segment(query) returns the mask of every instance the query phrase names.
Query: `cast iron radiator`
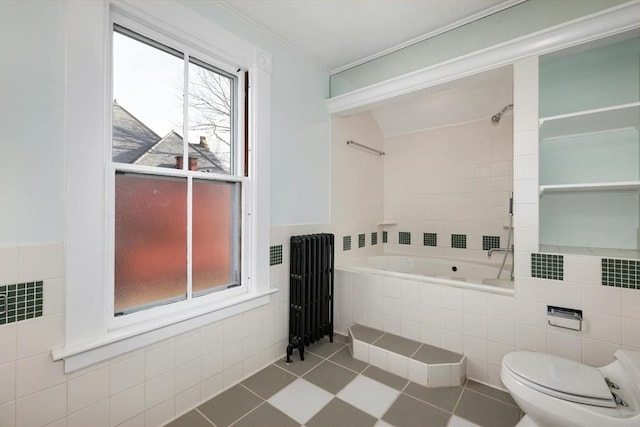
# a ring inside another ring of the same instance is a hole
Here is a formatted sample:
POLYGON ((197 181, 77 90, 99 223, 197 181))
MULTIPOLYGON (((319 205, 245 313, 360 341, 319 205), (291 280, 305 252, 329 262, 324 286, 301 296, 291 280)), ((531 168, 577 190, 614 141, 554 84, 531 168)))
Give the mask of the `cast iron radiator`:
POLYGON ((287 347, 287 363, 291 362, 290 356, 295 348, 299 349, 300 359, 304 361, 304 347, 328 335, 331 343, 333 340, 333 304, 334 282, 334 234, 323 233, 297 236, 292 236, 290 244, 290 302, 289 325, 289 343, 287 347))

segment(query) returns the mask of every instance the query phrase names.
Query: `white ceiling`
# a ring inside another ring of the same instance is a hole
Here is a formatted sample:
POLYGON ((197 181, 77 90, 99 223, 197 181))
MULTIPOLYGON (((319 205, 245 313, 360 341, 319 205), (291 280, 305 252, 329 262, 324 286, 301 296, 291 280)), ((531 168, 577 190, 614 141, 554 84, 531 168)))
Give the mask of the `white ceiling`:
MULTIPOLYGON (((398 47, 412 43, 487 14, 501 10, 525 0, 222 0, 239 14, 328 70, 336 71, 383 54, 398 47)), ((371 107, 370 111, 385 137, 483 119, 488 120, 506 105, 512 103, 513 95, 512 67, 509 66, 461 79, 390 100, 371 107)))
POLYGON ((267 31, 285 43, 292 46, 318 64, 330 71, 335 71, 375 56, 395 47, 421 39, 425 36, 502 9, 524 0, 222 0, 238 13, 267 31))

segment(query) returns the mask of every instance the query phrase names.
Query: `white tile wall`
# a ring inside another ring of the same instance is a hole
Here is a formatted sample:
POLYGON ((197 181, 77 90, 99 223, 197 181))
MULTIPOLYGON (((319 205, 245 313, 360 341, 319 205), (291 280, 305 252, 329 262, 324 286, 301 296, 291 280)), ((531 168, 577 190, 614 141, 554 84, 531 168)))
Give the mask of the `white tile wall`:
POLYGON ((332 117, 332 162, 331 166, 332 182, 332 228, 336 236, 336 259, 339 263, 346 259, 382 253, 383 249, 382 238, 382 228, 376 224, 383 219, 383 157, 345 143, 348 139, 383 151, 383 138, 376 122, 369 112, 365 112, 344 117, 332 117), (351 235, 351 251, 342 251, 342 239, 344 235, 351 235), (365 248, 358 248, 358 234, 365 234, 365 248), (374 230, 378 232, 378 244, 371 246, 371 234, 374 230))
POLYGON ((497 127, 488 120, 483 120, 385 138, 384 145, 387 155, 384 159, 384 217, 397 221, 397 225, 386 227, 389 232, 389 242, 385 247, 385 252, 421 255, 447 255, 460 256, 460 249, 450 249, 450 234, 467 234, 467 250, 462 251, 466 257, 486 257, 486 252, 482 251, 482 235, 500 235, 503 243, 508 236, 502 224, 508 219, 508 195, 512 188, 513 153, 511 115, 507 114, 497 127), (437 247, 424 247, 422 232, 438 233, 437 247), (411 232, 411 245, 398 244, 398 231, 411 232))
MULTIPOLYGON (((0 284, 18 283, 22 280, 44 280, 44 313, 42 317, 0 326, 0 423, 1 427, 58 426, 158 426, 189 410, 272 362, 285 351, 288 324, 288 262, 270 268, 276 279, 271 285, 281 289, 280 293, 272 297, 269 305, 150 346, 68 375, 64 375, 62 362, 52 363, 50 350, 64 343, 64 305, 63 245, 57 243, 37 247, 1 248, 0 284)), ((284 230, 279 229, 273 234, 281 237, 274 244, 288 244, 288 235, 319 231, 314 227, 301 227, 284 230)))

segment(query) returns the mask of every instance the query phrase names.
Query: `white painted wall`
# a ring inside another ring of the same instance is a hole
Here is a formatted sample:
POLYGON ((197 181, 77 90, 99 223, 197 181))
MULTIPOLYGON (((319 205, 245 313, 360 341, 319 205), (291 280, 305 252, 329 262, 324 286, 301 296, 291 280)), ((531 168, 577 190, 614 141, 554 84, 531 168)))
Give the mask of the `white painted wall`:
POLYGON ((330 219, 330 195, 331 187, 330 164, 330 120, 324 101, 329 95, 329 74, 300 55, 294 54, 251 24, 217 2, 191 1, 181 1, 181 3, 248 41, 272 53, 272 108, 271 169, 271 223, 275 226, 294 224, 306 224, 327 223, 330 219))
POLYGON ((0 96, 0 180, 0 245, 4 245, 59 241, 63 239, 64 209, 63 175, 64 157, 64 81, 65 76, 64 49, 64 4, 60 1, 39 1, 27 2, 2 0, 0 4, 0 96))

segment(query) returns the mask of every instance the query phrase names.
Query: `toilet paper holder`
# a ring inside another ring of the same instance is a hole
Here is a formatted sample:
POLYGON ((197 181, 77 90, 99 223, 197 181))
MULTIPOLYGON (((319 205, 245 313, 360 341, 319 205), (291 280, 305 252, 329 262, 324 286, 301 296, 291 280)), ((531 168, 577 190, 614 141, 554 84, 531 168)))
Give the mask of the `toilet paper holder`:
POLYGON ((552 326, 577 331, 581 331, 583 318, 581 310, 552 306, 547 306, 547 320, 549 325, 552 326))

